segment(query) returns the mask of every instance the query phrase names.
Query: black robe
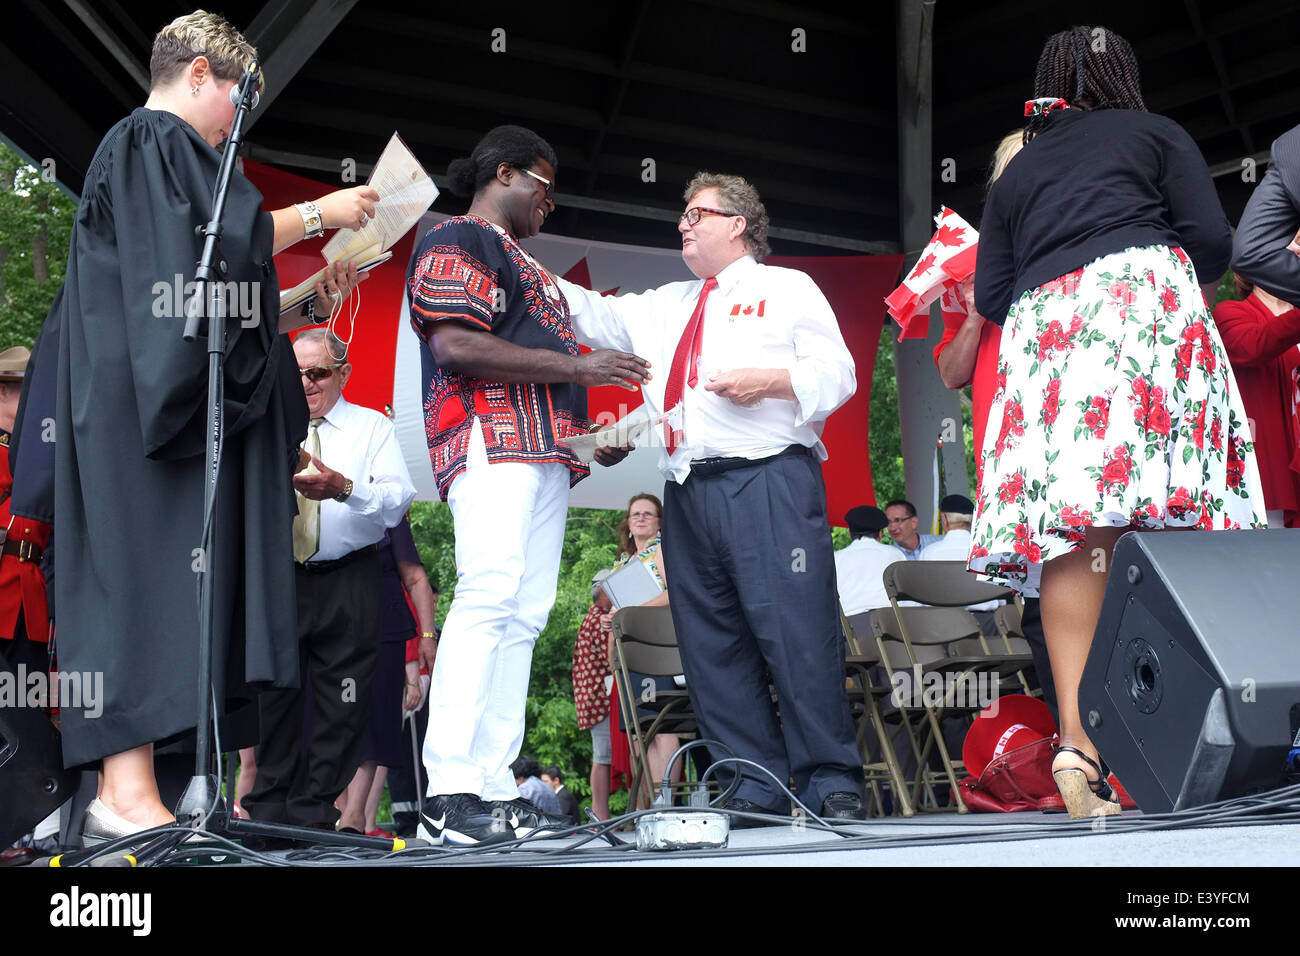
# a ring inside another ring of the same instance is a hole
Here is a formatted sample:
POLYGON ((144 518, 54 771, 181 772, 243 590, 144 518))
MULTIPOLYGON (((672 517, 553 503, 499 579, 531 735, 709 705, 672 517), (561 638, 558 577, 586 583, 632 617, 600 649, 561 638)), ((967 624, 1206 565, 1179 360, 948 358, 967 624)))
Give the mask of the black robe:
POLYGON ((214 577, 214 679, 220 711, 252 698, 258 687, 296 685, 298 669, 291 526, 296 509, 291 480, 297 447, 307 432, 307 409, 288 338, 278 334, 278 284, 272 259, 273 225, 259 192, 239 172, 233 175, 221 249, 245 305, 258 307, 228 321, 225 372, 225 437, 212 551, 200 555, 204 494, 207 379, 206 335, 185 344, 175 288, 191 280, 202 246, 194 228, 207 221, 220 154, 175 114, 141 108, 115 126, 103 140, 89 169, 72 236, 66 279, 40 335, 20 411, 14 510, 46 521, 57 513, 57 652, 60 671, 103 672, 102 714, 66 706, 62 714, 65 765, 76 766, 146 743, 166 740, 195 727, 198 662, 197 569, 204 565, 214 577))

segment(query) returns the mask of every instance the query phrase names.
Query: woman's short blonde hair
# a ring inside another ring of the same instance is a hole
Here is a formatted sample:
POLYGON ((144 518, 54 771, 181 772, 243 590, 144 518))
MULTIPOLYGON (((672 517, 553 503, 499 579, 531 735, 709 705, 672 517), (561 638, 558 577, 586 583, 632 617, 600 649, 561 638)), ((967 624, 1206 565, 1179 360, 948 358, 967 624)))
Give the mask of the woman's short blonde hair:
MULTIPOLYGON (((207 56, 213 75, 222 80, 238 80, 250 63, 257 59, 257 51, 229 22, 219 15, 201 9, 174 20, 159 31, 155 38, 150 61, 151 89, 156 89, 172 82, 199 55, 207 56)), ((264 84, 263 76, 259 71, 258 79, 260 91, 264 84)))
POLYGON ((988 188, 1002 175, 1010 161, 1024 146, 1022 130, 1016 130, 1004 136, 997 146, 993 155, 988 182, 988 188))

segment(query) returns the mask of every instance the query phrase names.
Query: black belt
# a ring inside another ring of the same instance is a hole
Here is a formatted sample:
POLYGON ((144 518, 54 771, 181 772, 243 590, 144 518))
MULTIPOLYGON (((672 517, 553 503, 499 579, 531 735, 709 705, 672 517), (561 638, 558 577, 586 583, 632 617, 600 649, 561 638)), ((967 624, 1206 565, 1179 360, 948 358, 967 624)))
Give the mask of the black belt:
POLYGON ((6 539, 0 551, 7 555, 16 555, 20 562, 28 562, 35 563, 41 560, 44 550, 34 542, 28 540, 6 539))
POLYGON ((323 561, 311 561, 304 563, 296 563, 295 568, 315 574, 325 573, 337 570, 365 557, 377 553, 377 545, 373 544, 358 549, 338 559, 323 561))
POLYGON ((716 457, 692 460, 688 465, 692 474, 707 477, 742 467, 762 465, 779 459, 800 455, 807 455, 811 452, 808 447, 800 444, 794 444, 774 455, 756 459, 741 457, 716 457))

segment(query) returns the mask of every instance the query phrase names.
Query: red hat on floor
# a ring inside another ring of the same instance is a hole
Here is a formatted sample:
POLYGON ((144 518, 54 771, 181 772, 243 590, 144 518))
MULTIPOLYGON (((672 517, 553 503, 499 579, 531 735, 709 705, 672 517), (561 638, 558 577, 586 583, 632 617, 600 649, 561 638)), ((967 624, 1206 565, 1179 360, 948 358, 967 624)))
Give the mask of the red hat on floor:
POLYGON ((979 714, 966 734, 962 750, 962 757, 967 773, 978 779, 990 762, 1002 755, 1058 733, 1056 723, 1045 703, 1041 700, 1023 695, 1008 695, 1000 698, 979 714))

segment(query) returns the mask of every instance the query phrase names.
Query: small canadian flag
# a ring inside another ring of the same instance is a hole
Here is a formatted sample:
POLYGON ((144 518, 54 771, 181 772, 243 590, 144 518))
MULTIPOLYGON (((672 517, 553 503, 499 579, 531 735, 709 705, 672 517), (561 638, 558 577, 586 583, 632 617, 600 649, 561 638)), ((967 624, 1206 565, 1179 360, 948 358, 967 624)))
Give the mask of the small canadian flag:
POLYGON ((927 338, 929 325, 929 307, 934 301, 952 290, 975 272, 979 233, 956 213, 942 206, 935 219, 937 230, 922 252, 921 257, 899 286, 885 300, 889 312, 902 328, 901 338, 927 338))
POLYGON ((764 316, 765 305, 766 299, 760 300, 757 305, 739 303, 733 304, 730 313, 732 318, 742 315, 748 316, 753 315, 760 317, 764 316))

